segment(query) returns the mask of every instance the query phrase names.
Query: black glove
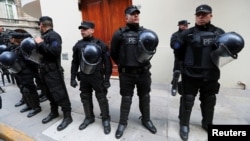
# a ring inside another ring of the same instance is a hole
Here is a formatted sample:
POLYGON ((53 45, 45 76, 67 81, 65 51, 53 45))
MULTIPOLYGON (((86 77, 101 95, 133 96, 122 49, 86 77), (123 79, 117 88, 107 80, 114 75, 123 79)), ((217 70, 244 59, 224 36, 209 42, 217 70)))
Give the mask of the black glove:
POLYGON ((103 85, 105 88, 109 88, 110 86, 110 82, 107 80, 106 79, 103 83, 103 85))
POLYGON ((74 88, 78 85, 76 80, 74 79, 72 79, 70 83, 70 85, 74 88))

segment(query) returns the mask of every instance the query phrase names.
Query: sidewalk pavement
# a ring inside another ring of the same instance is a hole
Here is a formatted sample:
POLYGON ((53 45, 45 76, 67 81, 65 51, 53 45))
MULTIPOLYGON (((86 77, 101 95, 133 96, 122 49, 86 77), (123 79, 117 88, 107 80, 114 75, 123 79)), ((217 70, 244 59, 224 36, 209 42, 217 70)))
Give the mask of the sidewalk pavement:
MULTIPOLYGON (((33 117, 29 118, 27 116, 28 113, 22 113, 18 112, 24 107, 13 107, 19 101, 21 97, 19 90, 15 85, 7 83, 5 87, 1 85, 6 92, 1 94, 3 102, 2 109, 0 109, 0 141, 1 141, 1 134, 6 136, 10 134, 14 141, 28 141, 27 137, 35 141, 96 141, 115 141, 119 140, 124 141, 150 141, 154 140, 159 141, 181 141, 179 134, 179 122, 178 118, 179 106, 179 99, 180 95, 172 96, 170 93, 170 85, 162 83, 152 83, 151 100, 151 118, 157 129, 157 134, 152 134, 142 126, 139 118, 140 116, 138 98, 136 91, 134 95, 128 122, 128 126, 120 140, 115 138, 115 132, 118 125, 121 97, 119 93, 119 80, 115 79, 111 79, 111 86, 109 89, 108 96, 111 118, 111 133, 107 135, 104 134, 101 121, 99 106, 95 97, 93 97, 94 103, 94 112, 96 117, 96 121, 85 129, 80 131, 78 128, 83 121, 84 117, 83 109, 79 94, 79 86, 76 88, 72 88, 69 84, 69 78, 65 78, 66 83, 72 106, 72 113, 73 121, 67 128, 62 131, 57 131, 56 127, 59 125, 62 120, 62 112, 59 111, 60 115, 61 116, 44 125, 40 122, 49 114, 50 110, 49 102, 47 101, 41 103, 42 111, 33 117), (14 136, 11 132, 16 132, 19 134, 14 136), (6 129, 11 128, 12 130, 6 129)), ((217 96, 217 103, 215 109, 214 120, 214 124, 250 124, 250 92, 248 89, 244 90, 240 89, 229 89, 221 88, 220 92, 217 96)), ((207 134, 201 127, 201 115, 199 97, 197 95, 190 122, 190 126, 189 141, 207 141, 207 134)))

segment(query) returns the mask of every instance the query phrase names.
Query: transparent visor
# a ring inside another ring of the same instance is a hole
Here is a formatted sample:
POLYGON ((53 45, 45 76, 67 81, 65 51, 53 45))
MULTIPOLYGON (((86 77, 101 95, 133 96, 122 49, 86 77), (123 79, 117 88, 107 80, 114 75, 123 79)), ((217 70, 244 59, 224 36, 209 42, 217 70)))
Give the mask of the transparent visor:
POLYGON ((84 56, 83 54, 82 56, 82 60, 80 64, 80 68, 83 73, 88 74, 92 74, 95 70, 97 66, 102 60, 100 57, 96 63, 89 63, 84 56))
POLYGON ((7 68, 10 73, 15 73, 13 74, 19 73, 22 69, 19 63, 15 62, 13 66, 7 67, 7 68))
POLYGON ((35 49, 34 48, 31 52, 31 54, 26 54, 28 53, 23 52, 24 56, 26 59, 31 61, 37 64, 41 64, 43 56, 35 49))
POLYGON ((138 62, 143 63, 150 60, 152 58, 156 51, 156 49, 155 49, 152 51, 147 50, 143 44, 141 40, 139 40, 139 45, 136 50, 136 57, 138 62))
POLYGON ((232 54, 224 45, 220 45, 220 47, 219 48, 212 52, 211 53, 211 57, 213 62, 216 66, 220 68, 231 62, 236 59, 237 59, 237 54, 232 54))

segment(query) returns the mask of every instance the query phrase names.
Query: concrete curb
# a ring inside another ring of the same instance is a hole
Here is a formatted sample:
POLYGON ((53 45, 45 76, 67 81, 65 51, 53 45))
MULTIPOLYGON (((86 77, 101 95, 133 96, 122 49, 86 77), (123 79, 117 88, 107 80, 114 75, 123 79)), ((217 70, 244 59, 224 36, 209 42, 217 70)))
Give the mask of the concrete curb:
POLYGON ((35 141, 35 140, 28 136, 24 133, 8 126, 4 124, 0 123, 0 139, 8 141, 35 141))

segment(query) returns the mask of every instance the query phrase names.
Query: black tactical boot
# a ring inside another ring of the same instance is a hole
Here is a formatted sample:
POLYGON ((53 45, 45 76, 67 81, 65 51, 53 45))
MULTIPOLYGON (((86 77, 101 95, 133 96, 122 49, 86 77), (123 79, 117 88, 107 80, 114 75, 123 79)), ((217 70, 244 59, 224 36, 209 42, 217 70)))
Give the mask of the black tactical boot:
POLYGON ((71 112, 65 112, 64 115, 63 121, 58 125, 57 130, 60 131, 64 129, 71 123, 72 123, 73 119, 72 120, 71 112))
POLYGON ((43 94, 39 97, 39 102, 43 102, 47 100, 47 96, 43 94))
POLYGON ((194 104, 195 96, 193 95, 182 95, 182 99, 181 100, 179 117, 180 119, 180 133, 179 131, 180 136, 183 141, 187 141, 188 139, 189 129, 190 115, 191 117, 192 108, 194 104))
POLYGON ((139 102, 139 107, 142 114, 141 119, 142 125, 152 133, 154 134, 158 131, 157 130, 150 119, 150 97, 149 95, 145 95, 138 98, 140 99, 139 102))
POLYGON ((103 120, 102 123, 104 128, 104 132, 105 134, 109 134, 111 130, 110 121, 109 119, 105 119, 107 120, 103 120))
POLYGON ((42 120, 42 123, 45 124, 49 122, 55 118, 57 118, 59 116, 58 112, 51 112, 47 117, 42 120))
POLYGON ((189 126, 184 125, 180 125, 180 133, 179 133, 181 138, 183 141, 187 141, 188 139, 189 130, 189 126))
POLYGON ((35 115, 40 112, 41 112, 41 107, 36 107, 38 108, 33 109, 28 113, 27 117, 29 117, 29 118, 35 115))
POLYGON ((40 112, 41 112, 41 109, 39 101, 38 94, 34 88, 32 92, 32 89, 28 90, 30 91, 26 90, 24 94, 26 95, 26 100, 29 105, 32 109, 27 116, 28 117, 30 118, 31 117, 35 115, 40 112))
POLYGON ((23 98, 19 101, 19 102, 15 104, 15 107, 18 107, 25 104, 25 102, 23 98))
POLYGON ((79 130, 82 130, 86 128, 87 126, 95 121, 95 117, 93 111, 93 107, 92 94, 88 93, 81 93, 80 95, 82 103, 83 103, 83 107, 85 115, 85 118, 83 122, 79 127, 79 130))
POLYGON ((111 130, 110 123, 109 107, 108 101, 106 97, 106 94, 104 93, 98 93, 97 96, 98 101, 101 112, 102 119, 102 123, 104 128, 104 132, 105 134, 109 134, 111 130))
POLYGON ((156 127, 154 126, 151 120, 145 121, 141 120, 143 126, 148 129, 151 133, 155 134, 157 131, 156 127))
POLYGON ((85 118, 83 122, 79 127, 79 130, 82 130, 86 128, 87 126, 95 121, 95 118, 85 118))
POLYGON ((123 136, 124 130, 125 130, 127 126, 127 122, 130 110, 130 109, 132 102, 132 97, 130 96, 122 96, 121 104, 120 109, 120 119, 118 127, 116 131, 115 137, 118 139, 121 138, 122 134, 123 136))
POLYGON ((205 97, 200 97, 201 104, 200 105, 202 115, 202 119, 201 124, 202 122, 202 127, 206 132, 208 129, 208 125, 212 125, 213 121, 214 111, 214 107, 216 104, 216 97, 215 95, 207 94, 209 96, 205 97))
POLYGON ((115 134, 115 136, 118 140, 119 139, 121 138, 123 134, 125 129, 126 129, 127 125, 119 124, 115 134))
POLYGON ((27 112, 27 111, 31 110, 31 107, 30 107, 26 105, 23 109, 20 110, 21 113, 27 112))

